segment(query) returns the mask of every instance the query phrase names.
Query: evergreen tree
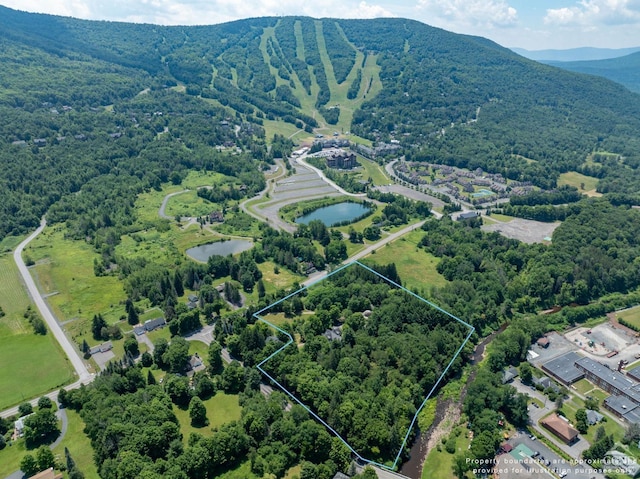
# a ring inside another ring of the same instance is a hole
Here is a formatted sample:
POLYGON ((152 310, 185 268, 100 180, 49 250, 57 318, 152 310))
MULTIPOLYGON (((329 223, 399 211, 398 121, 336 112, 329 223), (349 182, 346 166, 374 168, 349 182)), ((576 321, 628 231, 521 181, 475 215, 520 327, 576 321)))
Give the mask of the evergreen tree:
POLYGON ((139 322, 139 316, 136 310, 135 306, 130 298, 127 298, 125 305, 125 307, 127 314, 128 323, 131 325, 137 325, 139 322))
POLYGON ((101 314, 98 314, 93 317, 92 321, 92 325, 91 329, 93 338, 99 341, 103 339, 103 329, 107 329, 107 324, 101 314))
POLYGON ((179 270, 176 270, 174 274, 173 284, 175 292, 178 297, 182 297, 184 294, 183 278, 179 270))

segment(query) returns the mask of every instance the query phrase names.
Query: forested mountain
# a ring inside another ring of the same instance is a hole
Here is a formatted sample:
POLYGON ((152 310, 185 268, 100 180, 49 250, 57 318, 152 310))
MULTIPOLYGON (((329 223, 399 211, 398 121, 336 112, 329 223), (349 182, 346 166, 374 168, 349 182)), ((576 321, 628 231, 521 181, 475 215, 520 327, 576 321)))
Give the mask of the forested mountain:
POLYGON ((580 48, 562 49, 529 50, 520 48, 511 48, 514 52, 527 58, 545 63, 552 62, 565 62, 582 61, 601 60, 622 57, 640 51, 640 47, 617 48, 578 47, 580 48))
POLYGON ((608 80, 572 73, 528 60, 486 39, 454 34, 413 21, 401 19, 345 20, 288 17, 251 19, 211 26, 173 27, 90 21, 20 12, 0 7, 0 53, 4 69, 0 73, 0 114, 5 118, 0 131, 0 194, 0 237, 34 228, 41 214, 57 203, 53 220, 79 220, 78 234, 91 234, 89 221, 108 224, 114 220, 85 202, 87 195, 68 196, 92 181, 109 186, 103 195, 124 194, 129 202, 139 192, 190 168, 214 167, 227 160, 213 147, 231 143, 242 146, 247 162, 242 172, 258 171, 251 159, 269 160, 261 124, 271 120, 288 122, 310 132, 319 125, 334 124, 374 141, 398 140, 412 159, 482 168, 544 187, 554 187, 559 173, 574 170, 616 181, 600 181, 606 191, 634 195, 640 182, 637 166, 640 162, 640 96, 608 80), (604 162, 585 162, 589 152, 614 153, 604 162), (233 126, 252 125, 235 136, 233 126))
POLYGON ((640 52, 636 52, 625 56, 609 59, 583 61, 545 61, 544 63, 571 71, 576 72, 600 76, 612 80, 625 86, 630 90, 640 94, 640 52))

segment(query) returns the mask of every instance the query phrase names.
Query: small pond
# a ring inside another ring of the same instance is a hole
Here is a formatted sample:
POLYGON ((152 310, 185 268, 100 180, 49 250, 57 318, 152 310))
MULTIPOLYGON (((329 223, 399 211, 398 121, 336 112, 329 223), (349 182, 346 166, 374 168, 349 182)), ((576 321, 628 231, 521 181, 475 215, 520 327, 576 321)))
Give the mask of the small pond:
POLYGON ((329 227, 345 222, 350 222, 372 211, 370 208, 360 203, 348 202, 344 202, 319 208, 313 211, 295 219, 295 222, 299 224, 307 224, 313 220, 319 220, 329 227))
POLYGON ((186 253, 189 257, 197 261, 206 262, 210 257, 215 255, 226 256, 239 253, 250 249, 253 245, 252 241, 247 240, 231 239, 233 240, 215 242, 202 245, 188 249, 186 253))

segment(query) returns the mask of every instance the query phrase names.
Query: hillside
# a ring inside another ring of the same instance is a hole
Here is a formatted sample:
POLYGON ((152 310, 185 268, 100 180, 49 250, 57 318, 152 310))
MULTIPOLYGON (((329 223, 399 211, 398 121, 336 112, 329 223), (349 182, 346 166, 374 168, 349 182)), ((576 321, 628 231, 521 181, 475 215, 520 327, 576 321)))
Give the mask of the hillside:
POLYGON ((609 48, 581 47, 580 48, 564 49, 529 50, 520 48, 511 48, 514 52, 527 58, 545 63, 552 62, 563 62, 584 61, 601 60, 625 56, 640 51, 640 47, 622 48, 613 49, 609 48))
POLYGON ((375 142, 398 141, 412 159, 482 168, 545 187, 554 187, 560 173, 574 170, 601 177, 602 191, 635 194, 640 160, 640 96, 608 80, 572 73, 530 61, 486 39, 454 34, 415 21, 400 19, 344 20, 289 17, 249 19, 215 26, 176 27, 88 21, 19 12, 0 6, 0 40, 3 64, 0 114, 9 119, 0 130, 0 191, 6 199, 0 208, 0 237, 34 228, 40 215, 57 203, 52 220, 63 221, 88 215, 92 221, 103 216, 97 205, 78 205, 83 197, 67 197, 100 177, 113 184, 105 196, 117 191, 132 199, 138 192, 199 165, 212 164, 208 157, 221 155, 214 147, 230 142, 242 147, 249 157, 270 161, 266 146, 276 131, 349 131, 375 142), (614 154, 609 162, 587 162, 587 155, 595 150, 614 154), (148 153, 159 148, 164 154, 148 153))
POLYGON ((586 61, 571 61, 567 62, 559 61, 549 61, 544 63, 571 71, 595 75, 609 79, 623 85, 633 92, 640 93, 640 52, 636 52, 625 56, 609 59, 586 61))

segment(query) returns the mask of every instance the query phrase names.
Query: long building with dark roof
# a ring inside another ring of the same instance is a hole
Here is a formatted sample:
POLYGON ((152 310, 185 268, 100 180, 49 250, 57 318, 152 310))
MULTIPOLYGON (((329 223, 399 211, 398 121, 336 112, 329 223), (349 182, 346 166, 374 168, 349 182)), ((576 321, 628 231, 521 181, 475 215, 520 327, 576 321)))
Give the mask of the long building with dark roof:
POLYGON ((579 380, 585 377, 585 373, 576 367, 576 362, 582 358, 584 358, 575 352, 569 352, 550 361, 542 365, 542 369, 548 374, 556 379, 563 384, 570 385, 579 380))

